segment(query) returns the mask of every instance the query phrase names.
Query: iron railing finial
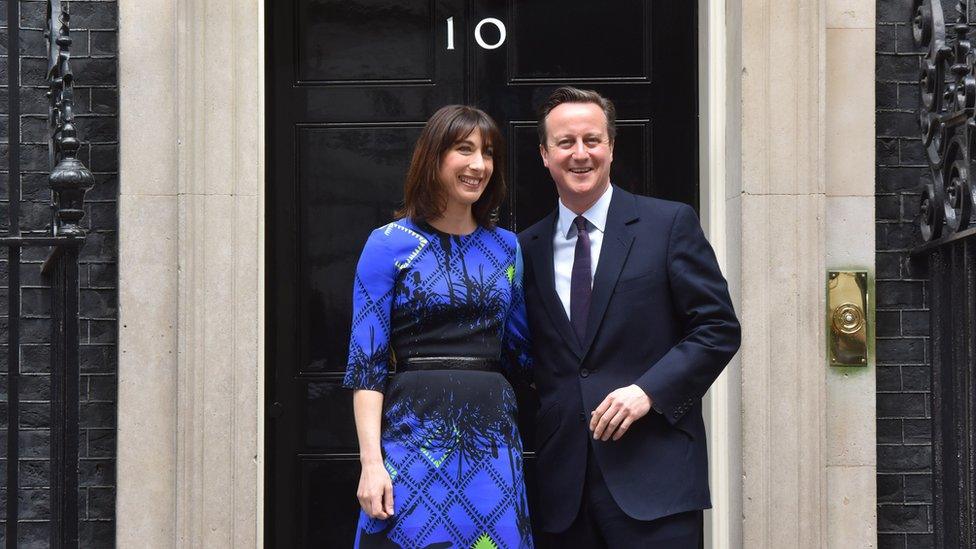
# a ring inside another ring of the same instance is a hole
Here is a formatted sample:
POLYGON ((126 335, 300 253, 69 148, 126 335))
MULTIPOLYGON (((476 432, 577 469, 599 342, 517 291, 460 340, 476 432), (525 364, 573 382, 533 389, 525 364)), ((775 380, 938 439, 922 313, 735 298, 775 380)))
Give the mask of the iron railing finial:
POLYGON ((86 233, 79 223, 84 215, 83 202, 85 194, 94 184, 94 178, 91 172, 77 157, 80 146, 74 123, 73 108, 73 74, 70 67, 70 15, 67 5, 58 0, 48 0, 48 50, 49 56, 48 77, 49 87, 48 96, 50 104, 49 115, 50 142, 49 147, 52 171, 49 177, 49 185, 54 195, 54 217, 52 228, 55 235, 82 236, 86 233))

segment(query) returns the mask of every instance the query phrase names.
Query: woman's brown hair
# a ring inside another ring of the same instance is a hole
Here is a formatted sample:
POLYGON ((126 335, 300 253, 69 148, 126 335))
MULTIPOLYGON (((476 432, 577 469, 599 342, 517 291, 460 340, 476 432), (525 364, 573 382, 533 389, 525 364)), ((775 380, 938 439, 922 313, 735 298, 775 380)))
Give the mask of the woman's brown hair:
POLYGON ((458 142, 477 129, 481 133, 483 152, 492 149, 493 171, 484 191, 472 207, 473 216, 479 225, 490 228, 494 225, 493 214, 505 199, 507 189, 504 175, 506 170, 503 138, 494 120, 480 109, 463 105, 448 105, 435 112, 426 123, 416 144, 405 181, 403 206, 395 214, 397 218, 407 217, 423 221, 435 219, 443 213, 446 207, 445 189, 437 177, 442 157, 458 142))

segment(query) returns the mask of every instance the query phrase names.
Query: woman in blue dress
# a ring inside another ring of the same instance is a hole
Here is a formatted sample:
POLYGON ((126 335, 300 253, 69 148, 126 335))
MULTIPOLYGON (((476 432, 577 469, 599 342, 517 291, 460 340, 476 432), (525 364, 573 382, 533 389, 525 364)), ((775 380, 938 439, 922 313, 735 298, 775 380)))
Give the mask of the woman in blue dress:
POLYGON ((418 140, 406 179, 404 204, 395 221, 372 231, 362 251, 354 283, 352 333, 344 386, 355 390, 353 400, 362 466, 358 495, 361 506, 356 548, 532 548, 532 539, 522 469, 522 446, 516 422, 516 400, 504 373, 529 373, 528 337, 521 280, 522 262, 515 234, 494 226, 492 215, 505 197, 503 142, 496 125, 482 110, 453 104, 436 112, 427 123, 418 140))

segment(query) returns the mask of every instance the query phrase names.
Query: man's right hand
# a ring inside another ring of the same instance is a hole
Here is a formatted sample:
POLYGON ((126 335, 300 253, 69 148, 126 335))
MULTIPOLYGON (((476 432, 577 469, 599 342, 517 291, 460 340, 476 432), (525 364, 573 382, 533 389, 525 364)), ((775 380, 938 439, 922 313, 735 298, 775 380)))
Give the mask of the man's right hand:
POLYGON ((363 464, 357 495, 358 499, 363 510, 370 517, 384 520, 394 515, 394 504, 391 478, 385 466, 381 463, 363 464))

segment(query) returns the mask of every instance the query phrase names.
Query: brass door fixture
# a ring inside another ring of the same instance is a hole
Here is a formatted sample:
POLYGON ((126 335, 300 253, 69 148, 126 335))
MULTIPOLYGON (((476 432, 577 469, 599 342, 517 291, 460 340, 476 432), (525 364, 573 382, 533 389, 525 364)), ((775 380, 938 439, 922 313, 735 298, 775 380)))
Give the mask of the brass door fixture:
POLYGON ((868 280, 866 271, 829 271, 827 285, 828 360, 831 366, 868 366, 868 280))

